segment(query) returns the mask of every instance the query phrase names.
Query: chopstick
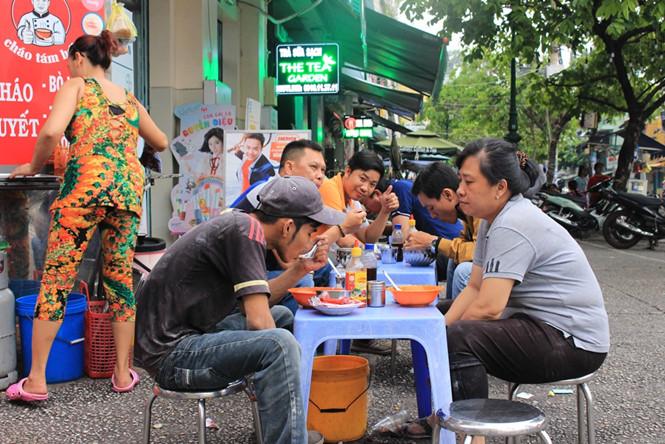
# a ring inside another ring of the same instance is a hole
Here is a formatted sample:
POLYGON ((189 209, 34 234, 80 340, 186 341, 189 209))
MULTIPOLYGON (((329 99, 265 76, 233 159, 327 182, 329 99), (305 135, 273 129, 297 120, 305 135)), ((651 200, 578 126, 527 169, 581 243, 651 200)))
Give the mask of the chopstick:
POLYGON ((327 259, 329 264, 330 264, 332 268, 338 277, 342 277, 342 275, 338 270, 330 258, 328 257, 327 259))

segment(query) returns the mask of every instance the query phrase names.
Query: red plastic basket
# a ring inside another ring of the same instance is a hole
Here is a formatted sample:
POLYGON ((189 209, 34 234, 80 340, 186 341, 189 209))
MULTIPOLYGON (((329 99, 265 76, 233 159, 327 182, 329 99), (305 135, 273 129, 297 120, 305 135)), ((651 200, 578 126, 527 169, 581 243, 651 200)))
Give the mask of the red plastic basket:
MULTIPOLYGON (((88 300, 88 309, 85 314, 85 352, 84 365, 85 373, 91 378, 110 378, 114 370, 116 359, 116 354, 113 334, 111 322, 112 317, 112 313, 104 310, 107 301, 91 301, 89 295, 87 284, 81 281, 81 290, 86 296, 88 300)), ((129 361, 132 362, 132 357, 130 353, 129 361)))

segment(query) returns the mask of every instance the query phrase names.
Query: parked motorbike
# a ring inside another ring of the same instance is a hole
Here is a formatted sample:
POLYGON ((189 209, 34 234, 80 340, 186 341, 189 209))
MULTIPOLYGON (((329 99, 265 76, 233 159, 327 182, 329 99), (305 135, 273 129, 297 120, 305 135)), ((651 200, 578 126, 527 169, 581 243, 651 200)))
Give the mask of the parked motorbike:
POLYGON ((576 198, 569 195, 544 192, 539 193, 533 202, 550 217, 561 225, 575 237, 582 238, 586 238, 594 231, 599 230, 608 214, 617 209, 617 204, 612 202, 609 198, 611 191, 609 180, 595 185, 590 191, 600 192, 603 196, 592 208, 584 209, 585 201, 583 198, 576 198))
POLYGON ((602 232, 605 239, 612 247, 619 249, 627 249, 632 247, 642 239, 648 239, 650 248, 654 248, 658 240, 665 238, 665 202, 658 198, 648 197, 637 193, 615 192, 611 197, 612 202, 621 207, 618 211, 613 212, 607 216, 602 232))

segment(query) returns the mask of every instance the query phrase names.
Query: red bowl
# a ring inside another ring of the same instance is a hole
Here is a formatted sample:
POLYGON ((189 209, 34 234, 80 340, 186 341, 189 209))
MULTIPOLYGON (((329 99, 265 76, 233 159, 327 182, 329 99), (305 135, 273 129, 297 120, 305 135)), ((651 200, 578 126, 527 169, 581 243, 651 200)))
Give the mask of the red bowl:
POLYGON ((431 304, 437 297, 443 287, 434 285, 401 285, 399 291, 392 287, 386 289, 392 293, 396 302, 401 305, 406 306, 426 306, 431 304))
POLYGON ((316 288, 306 287, 299 287, 295 288, 289 288, 288 292, 292 294, 296 301, 304 308, 312 308, 312 307, 309 301, 312 297, 316 296, 317 292, 316 288))

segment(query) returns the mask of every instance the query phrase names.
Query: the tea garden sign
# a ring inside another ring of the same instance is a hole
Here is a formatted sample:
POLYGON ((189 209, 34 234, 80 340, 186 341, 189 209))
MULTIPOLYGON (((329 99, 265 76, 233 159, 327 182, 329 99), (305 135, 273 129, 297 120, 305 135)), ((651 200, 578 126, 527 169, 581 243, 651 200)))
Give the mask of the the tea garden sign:
POLYGON ((339 45, 335 43, 322 43, 318 44, 286 44, 278 45, 276 57, 277 79, 276 93, 280 95, 304 95, 335 94, 339 93, 339 45))

